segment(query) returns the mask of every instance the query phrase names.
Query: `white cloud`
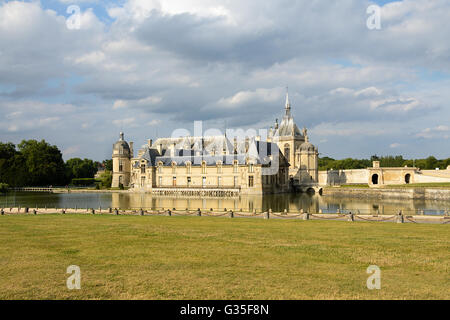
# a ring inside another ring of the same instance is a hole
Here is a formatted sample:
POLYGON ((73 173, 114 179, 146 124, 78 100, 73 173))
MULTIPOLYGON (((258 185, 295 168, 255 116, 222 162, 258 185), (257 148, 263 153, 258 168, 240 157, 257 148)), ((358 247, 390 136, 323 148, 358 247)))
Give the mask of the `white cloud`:
POLYGON ((400 147, 403 145, 399 143, 394 143, 389 146, 391 149, 395 149, 400 147))
MULTIPOLYGON (((111 123, 133 132, 136 141, 148 138, 147 125, 151 122, 155 130, 168 131, 196 119, 238 126, 270 125, 284 112, 284 86, 289 85, 293 113, 299 126, 311 127, 340 152, 349 146, 344 139, 337 140, 332 137, 367 137, 365 142, 355 142, 355 148, 373 144, 389 150, 382 132, 389 132, 400 145, 408 138, 448 136, 448 125, 441 120, 450 118, 447 89, 449 85, 450 61, 449 23, 450 2, 443 0, 408 0, 384 5, 382 13, 382 30, 375 32, 367 30, 365 10, 369 1, 347 0, 332 5, 329 0, 281 2, 198 0, 151 1, 131 0, 118 3, 93 0, 59 0, 66 5, 76 3, 95 4, 94 9, 83 10, 81 30, 68 30, 66 26, 67 13, 58 14, 48 3, 11 1, 0 3, 0 120, 4 125, 2 139, 25 138, 32 134, 52 137, 64 145, 71 145, 75 133, 90 134, 88 128, 101 128, 94 138, 82 145, 93 154, 104 147, 108 152, 111 136, 117 131, 111 123), (96 8, 103 5, 114 20, 96 16, 96 8), (152 121, 163 119, 164 129, 152 121), (431 128, 420 133, 417 128, 431 128)), ((448 144, 440 147, 441 153, 450 148, 448 144)), ((425 149, 414 148, 418 153, 425 149)))

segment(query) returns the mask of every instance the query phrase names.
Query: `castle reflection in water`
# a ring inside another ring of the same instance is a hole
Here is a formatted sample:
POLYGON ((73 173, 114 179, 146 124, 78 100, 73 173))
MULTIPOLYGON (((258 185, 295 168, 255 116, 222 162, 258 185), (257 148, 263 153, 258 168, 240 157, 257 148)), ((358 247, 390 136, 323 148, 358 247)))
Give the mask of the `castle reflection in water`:
POLYGON ((316 195, 300 194, 270 195, 256 196, 242 196, 234 198, 196 198, 167 196, 167 197, 148 194, 120 193, 112 193, 111 206, 114 208, 130 208, 159 209, 195 210, 199 209, 204 210, 210 210, 211 208, 215 210, 229 210, 251 212, 255 210, 259 212, 266 211, 271 209, 275 212, 281 212, 286 209, 290 212, 298 212, 302 210, 313 213, 317 213, 321 211, 324 213, 330 212, 334 213, 338 211, 345 212, 358 212, 370 214, 391 214, 396 213, 400 210, 407 214, 416 212, 423 210, 425 214, 443 214, 450 206, 450 202, 443 201, 403 200, 357 199, 326 197, 316 195))

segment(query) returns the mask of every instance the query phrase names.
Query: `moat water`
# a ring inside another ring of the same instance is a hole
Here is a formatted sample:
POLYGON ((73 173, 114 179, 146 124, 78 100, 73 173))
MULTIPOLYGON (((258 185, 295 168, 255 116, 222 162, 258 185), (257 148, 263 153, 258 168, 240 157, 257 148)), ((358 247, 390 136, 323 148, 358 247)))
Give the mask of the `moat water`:
POLYGON ((345 197, 337 197, 302 194, 291 194, 256 196, 242 196, 235 198, 209 198, 157 196, 149 194, 111 193, 75 193, 63 194, 16 192, 12 192, 5 195, 0 195, 0 207, 13 207, 84 208, 105 208, 136 209, 140 208, 149 209, 160 209, 195 210, 199 208, 203 210, 222 210, 265 211, 271 209, 276 212, 281 212, 286 209, 290 212, 298 212, 302 209, 307 212, 316 213, 320 211, 324 213, 334 213, 338 211, 345 213, 351 212, 365 214, 394 214, 401 210, 406 214, 443 215, 447 209, 450 213, 450 201, 377 199, 360 199, 345 197))

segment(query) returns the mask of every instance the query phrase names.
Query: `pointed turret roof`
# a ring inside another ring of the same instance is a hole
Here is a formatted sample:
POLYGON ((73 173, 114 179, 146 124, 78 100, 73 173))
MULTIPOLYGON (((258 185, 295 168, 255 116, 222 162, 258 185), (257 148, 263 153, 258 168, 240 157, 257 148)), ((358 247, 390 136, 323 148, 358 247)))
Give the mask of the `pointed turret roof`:
POLYGON ((291 105, 289 100, 289 96, 288 87, 287 89, 286 95, 285 112, 285 117, 290 117, 291 115, 291 105))
POLYGON ((300 130, 296 124, 295 123, 291 113, 291 107, 288 90, 287 90, 286 94, 285 113, 285 114, 279 126, 280 127, 276 126, 276 131, 275 136, 280 136, 278 137, 287 136, 303 137, 300 130))

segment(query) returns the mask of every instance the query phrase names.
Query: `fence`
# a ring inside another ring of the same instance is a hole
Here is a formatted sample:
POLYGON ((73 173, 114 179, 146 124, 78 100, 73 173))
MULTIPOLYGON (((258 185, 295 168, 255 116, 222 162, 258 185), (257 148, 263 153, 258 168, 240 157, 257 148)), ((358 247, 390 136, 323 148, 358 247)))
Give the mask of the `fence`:
POLYGON ((302 211, 295 213, 289 213, 286 209, 282 212, 274 212, 270 209, 266 211, 259 211, 255 210, 251 212, 237 211, 224 209, 220 211, 212 209, 206 210, 199 209, 195 210, 185 209, 186 210, 163 208, 149 210, 142 208, 127 209, 109 208, 77 208, 73 209, 63 208, 19 208, 0 208, 0 215, 27 214, 35 215, 42 214, 89 214, 93 215, 98 214, 123 215, 158 216, 184 216, 246 218, 282 219, 297 220, 325 220, 346 221, 353 222, 357 221, 376 222, 417 223, 450 224, 450 211, 446 211, 444 216, 428 216, 420 215, 416 216, 410 215, 406 215, 401 211, 393 215, 365 215, 353 212, 345 213, 313 213, 302 211))

